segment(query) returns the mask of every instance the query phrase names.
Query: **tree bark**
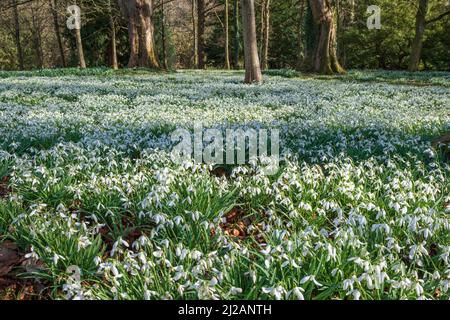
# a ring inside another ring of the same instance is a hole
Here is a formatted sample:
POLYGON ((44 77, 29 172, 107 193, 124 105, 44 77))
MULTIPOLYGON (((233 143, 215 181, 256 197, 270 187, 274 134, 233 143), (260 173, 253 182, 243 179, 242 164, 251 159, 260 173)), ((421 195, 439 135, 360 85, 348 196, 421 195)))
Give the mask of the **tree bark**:
POLYGON ((111 1, 109 0, 108 3, 108 7, 109 13, 108 11, 109 16, 109 20, 111 36, 111 47, 110 51, 111 57, 111 67, 115 70, 119 69, 118 68, 117 47, 116 34, 116 30, 114 18, 112 12, 111 1))
POLYGON ((163 64, 163 68, 166 70, 168 69, 167 52, 166 36, 165 21, 164 0, 162 0, 161 5, 161 25, 162 45, 163 64))
POLYGON ((52 13, 53 19, 53 25, 58 45, 60 56, 62 67, 66 68, 66 62, 62 40, 59 23, 57 10, 56 7, 57 5, 56 0, 50 0, 50 5, 52 13))
POLYGON ((21 36, 20 25, 18 9, 18 5, 17 0, 12 0, 12 5, 14 22, 15 32, 15 39, 17 51, 17 55, 19 67, 20 71, 24 69, 24 60, 23 51, 20 38, 21 36))
POLYGON ((339 0, 335 0, 334 2, 336 7, 335 11, 336 21, 336 48, 338 60, 343 68, 345 65, 345 54, 344 56, 345 48, 345 44, 342 35, 345 28, 344 24, 345 22, 345 12, 341 7, 341 1, 339 0))
POLYGON ((196 0, 192 0, 192 8, 191 13, 192 17, 193 41, 193 58, 194 68, 198 68, 198 32, 197 13, 197 9, 196 0))
MULTIPOLYGON (((82 43, 81 30, 81 22, 80 25, 76 26, 75 31, 76 45, 79 61, 79 66, 81 69, 85 69, 86 68, 86 64, 85 60, 83 47, 82 43)), ((76 6, 76 2, 75 0, 75 4, 76 6)))
POLYGON ((119 64, 117 60, 117 50, 116 29, 116 22, 115 24, 113 13, 112 14, 111 0, 108 0, 108 12, 109 26, 111 34, 110 46, 109 51, 110 56, 109 61, 111 65, 111 67, 115 70, 119 69, 119 64))
POLYGON ((81 69, 85 69, 86 68, 86 64, 84 54, 81 35, 81 30, 78 28, 75 29, 76 44, 79 61, 79 66, 81 69))
POLYGON ((298 67, 302 65, 303 64, 303 60, 305 55, 303 43, 303 26, 304 22, 305 2, 307 0, 300 0, 299 13, 298 35, 298 42, 299 48, 298 46, 299 51, 298 60, 299 58, 298 67))
POLYGON ((409 71, 413 72, 418 70, 421 56, 421 52, 423 43, 423 36, 425 31, 426 21, 426 16, 428 9, 428 0, 419 0, 419 7, 416 16, 416 21, 415 36, 411 47, 411 51, 409 67, 409 71))
POLYGON ((261 55, 262 56, 261 61, 262 59, 262 69, 264 70, 268 69, 268 62, 269 48, 270 26, 270 0, 265 0, 262 5, 264 6, 263 11, 263 21, 264 19, 263 28, 263 34, 262 41, 263 43, 261 55))
POLYGON ((258 54, 256 31, 255 15, 254 0, 241 0, 242 10, 244 44, 245 66, 245 83, 261 83, 263 79, 262 80, 262 76, 258 54))
POLYGON ((41 31, 41 25, 39 21, 38 20, 36 10, 34 5, 32 2, 31 7, 32 20, 33 32, 33 39, 36 55, 36 61, 38 68, 42 68, 43 66, 43 52, 42 48, 41 31))
POLYGON ((197 0, 197 21, 198 43, 197 51, 198 61, 198 68, 200 69, 204 69, 205 67, 204 55, 205 39, 205 0, 197 0))
POLYGON ((154 28, 152 16, 153 16, 153 0, 138 0, 138 9, 140 26, 139 43, 139 59, 140 57, 139 65, 140 67, 159 68, 155 52, 154 45, 154 28))
POLYGON ((229 47, 229 0, 225 0, 225 22, 224 20, 225 26, 225 69, 229 70, 231 68, 230 66, 229 47))
POLYGON ((239 0, 234 0, 233 9, 234 7, 234 22, 233 20, 234 27, 234 31, 233 36, 234 40, 233 47, 234 45, 233 62, 233 68, 235 69, 239 69, 239 54, 240 50, 239 23, 239 0))
POLYGON ((336 30, 334 22, 334 15, 330 0, 309 0, 310 7, 312 12, 314 23, 317 30, 316 33, 316 37, 312 70, 315 72, 323 74, 343 73, 345 72, 338 60, 336 52, 336 30))
POLYGON ((153 3, 153 0, 118 0, 124 14, 128 21, 128 29, 130 44, 130 56, 128 64, 128 68, 140 67, 159 68, 159 64, 156 57, 154 45, 153 3))

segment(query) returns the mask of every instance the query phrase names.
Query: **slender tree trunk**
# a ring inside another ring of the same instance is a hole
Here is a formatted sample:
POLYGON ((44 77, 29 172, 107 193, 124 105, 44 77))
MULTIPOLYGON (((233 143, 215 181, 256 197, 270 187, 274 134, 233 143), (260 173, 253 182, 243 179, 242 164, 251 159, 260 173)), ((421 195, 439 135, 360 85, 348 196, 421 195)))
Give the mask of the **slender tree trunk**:
POLYGON ((229 70, 231 68, 230 64, 229 49, 229 0, 225 0, 225 46, 225 69, 229 70))
POLYGON ((421 56, 421 52, 423 43, 423 36, 425 31, 426 21, 426 16, 428 9, 428 0, 419 0, 419 7, 416 16, 416 23, 415 36, 412 44, 411 51, 409 67, 409 71, 413 72, 418 70, 421 56))
POLYGON ((324 74, 343 73, 345 72, 338 60, 336 52, 336 30, 334 22, 334 18, 333 9, 329 0, 309 0, 314 22, 316 27, 316 40, 314 53, 312 70, 315 72, 324 74))
POLYGON ((264 6, 264 22, 263 35, 262 42, 263 42, 261 58, 262 62, 262 69, 264 70, 268 69, 268 62, 269 48, 270 26, 270 0, 265 0, 263 4, 264 6))
POLYGON ((80 28, 76 28, 75 30, 76 44, 79 61, 79 66, 81 69, 85 69, 86 68, 86 64, 84 54, 83 47, 82 43, 81 32, 80 28))
POLYGON ((163 67, 166 71, 168 69, 167 52, 166 36, 165 21, 164 1, 165 0, 162 0, 161 5, 161 16, 162 14, 161 21, 161 25, 162 43, 162 47, 163 63, 163 67))
POLYGON ((196 5, 197 0, 192 0, 192 10, 191 10, 193 29, 193 58, 194 68, 198 68, 198 31, 197 10, 197 3, 196 5))
POLYGON ((261 0, 260 3, 261 10, 260 15, 260 35, 259 40, 260 38, 259 45, 259 56, 262 57, 263 46, 264 40, 264 34, 265 16, 265 1, 267 0, 261 0))
POLYGON ((109 18, 111 37, 111 67, 115 70, 119 69, 118 68, 117 46, 116 35, 116 30, 114 18, 110 10, 109 14, 109 18))
POLYGON ((242 10, 244 44, 245 64, 245 83, 261 83, 263 79, 262 80, 262 76, 258 54, 256 30, 255 15, 254 0, 241 0, 242 10))
POLYGON ((119 69, 118 68, 117 47, 116 34, 116 30, 114 18, 112 11, 111 0, 108 0, 108 15, 110 27, 111 36, 110 43, 110 59, 111 67, 115 70, 119 69))
POLYGON ((33 30, 33 40, 36 53, 36 61, 38 69, 43 67, 43 53, 42 49, 41 32, 41 26, 37 19, 37 15, 35 7, 33 3, 31 5, 32 22, 33 30))
POLYGON ((335 25, 336 31, 336 49, 338 60, 342 63, 343 63, 342 54, 341 55, 342 51, 343 42, 340 36, 341 34, 342 29, 343 25, 342 20, 342 13, 340 0, 336 0, 334 1, 335 5, 335 7, 336 27, 335 25))
POLYGON ((53 19, 53 25, 58 45, 60 56, 62 67, 67 67, 66 63, 64 49, 61 35, 58 16, 57 9, 57 5, 56 0, 50 0, 50 5, 52 13, 53 19))
MULTIPOLYGON (((82 43, 81 30, 81 22, 80 25, 76 26, 75 31, 76 45, 79 61, 79 66, 81 69, 85 69, 86 68, 86 64, 85 60, 83 47, 82 43)), ((75 0, 75 5, 77 4, 75 0)))
POLYGON ((198 60, 198 68, 200 69, 204 69, 205 67, 204 55, 205 37, 205 0, 197 0, 197 19, 198 27, 197 25, 198 35, 198 46, 197 50, 198 60))
POLYGON ((240 41, 239 12, 239 0, 234 0, 233 6, 234 10, 234 18, 233 16, 234 22, 233 20, 234 28, 233 38, 234 42, 233 45, 234 49, 233 58, 233 65, 234 69, 239 69, 239 59, 240 45, 240 41))
POLYGON ((128 4, 128 29, 130 45, 130 55, 128 65, 129 68, 134 68, 138 66, 139 46, 139 42, 138 29, 136 13, 136 5, 134 1, 130 1, 128 4))
POLYGON ((305 2, 307 0, 300 0, 299 13, 298 35, 298 42, 299 48, 298 46, 299 51, 298 60, 299 58, 298 65, 299 66, 303 65, 303 60, 305 55, 303 41, 303 28, 304 22, 305 2))
POLYGON ((20 71, 24 69, 24 60, 23 51, 20 38, 21 36, 20 25, 18 9, 18 5, 17 0, 12 0, 12 5, 14 21, 15 33, 15 39, 17 51, 17 55, 19 67, 20 71))

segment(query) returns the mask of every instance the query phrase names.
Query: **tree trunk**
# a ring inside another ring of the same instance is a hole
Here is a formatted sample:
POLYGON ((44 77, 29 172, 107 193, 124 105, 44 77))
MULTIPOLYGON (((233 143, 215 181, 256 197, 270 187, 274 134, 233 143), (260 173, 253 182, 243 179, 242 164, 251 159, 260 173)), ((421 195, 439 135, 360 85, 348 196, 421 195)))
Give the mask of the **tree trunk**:
POLYGON ((20 25, 18 9, 18 5, 17 0, 12 0, 12 5, 14 21, 15 33, 15 39, 17 51, 17 56, 19 65, 19 69, 22 70, 24 69, 24 60, 23 51, 20 38, 21 34, 20 29, 20 25))
POLYGON ((426 20, 426 16, 428 9, 428 0, 419 0, 419 7, 416 16, 416 23, 415 36, 412 44, 411 51, 409 67, 409 71, 413 72, 418 70, 420 60, 423 41, 423 37, 425 30, 426 20))
POLYGON ((153 16, 153 0, 138 0, 138 9, 140 26, 139 43, 139 67, 159 68, 155 52, 154 45, 154 28, 152 16, 153 16))
MULTIPOLYGON (((76 25, 75 30, 76 45, 79 61, 79 66, 81 69, 85 69, 86 68, 86 64, 85 60, 83 47, 82 43, 81 30, 81 21, 79 25, 76 25)), ((75 0, 75 5, 77 4, 75 0)))
POLYGON ((262 55, 261 61, 262 59, 262 69, 264 70, 268 69, 268 61, 269 47, 270 25, 270 0, 265 0, 263 4, 264 8, 263 10, 264 14, 263 16, 264 22, 262 42, 263 42, 262 50, 261 57, 262 55))
POLYGON ((197 9, 196 0, 192 0, 192 11, 191 9, 193 32, 193 58, 194 68, 198 68, 198 28, 197 15, 196 13, 197 9))
POLYGON ((35 7, 33 3, 31 5, 32 22, 33 30, 33 39, 36 55, 36 60, 38 68, 42 68, 43 66, 43 52, 42 48, 41 31, 41 25, 37 19, 37 15, 35 7))
POLYGON ((303 64, 303 60, 305 55, 303 43, 303 26, 304 22, 305 2, 307 0, 300 0, 299 13, 298 37, 299 53, 298 57, 299 61, 297 66, 299 67, 303 64))
POLYGON ((234 31, 233 36, 234 40, 233 47, 234 45, 233 62, 233 68, 235 69, 239 69, 239 53, 240 49, 239 28, 239 2, 238 0, 234 0, 233 9, 234 7, 234 22, 233 20, 234 27, 234 31))
POLYGON ((114 18, 112 12, 111 1, 109 0, 108 3, 108 7, 109 13, 108 11, 109 16, 109 20, 111 36, 111 46, 110 50, 111 58, 111 67, 115 70, 119 69, 118 68, 117 47, 116 34, 116 30, 114 18))
POLYGON ((245 66, 245 83, 262 83, 262 76, 258 54, 258 51, 256 35, 255 10, 254 5, 254 0, 241 0, 242 10, 243 28, 244 44, 245 66))
POLYGON ((123 12, 128 21, 128 28, 130 44, 130 56, 128 64, 129 68, 139 67, 160 68, 156 57, 154 46, 154 35, 153 12, 153 0, 118 0, 123 12))
POLYGON ((345 66, 344 48, 345 44, 342 36, 344 28, 345 28, 344 23, 344 18, 345 12, 341 7, 341 3, 339 0, 335 0, 334 2, 336 7, 335 11, 336 21, 336 49, 337 53, 338 61, 340 61, 341 66, 345 66))
POLYGON ((81 32, 80 28, 75 28, 76 44, 79 61, 79 66, 81 69, 85 69, 86 68, 86 64, 84 56, 83 46, 82 43, 81 32))
POLYGON ((110 19, 111 37, 111 67, 115 70, 119 69, 118 68, 117 46, 115 23, 112 15, 110 15, 110 19))
POLYGON ((260 5, 261 9, 260 16, 260 35, 259 40, 260 38, 259 45, 259 56, 262 57, 263 46, 264 40, 264 34, 265 16, 265 1, 267 0, 260 0, 260 5))
POLYGON ((230 68, 229 46, 229 0, 225 0, 225 25, 225 69, 229 70, 230 68))
POLYGON ((162 0, 161 5, 161 25, 162 45, 163 64, 163 68, 166 70, 168 69, 167 52, 166 36, 165 21, 164 0, 162 0))
POLYGON ((50 5, 52 13, 53 19, 53 25, 58 45, 60 56, 62 67, 67 67, 66 63, 64 51, 60 29, 57 10, 56 7, 57 5, 56 0, 50 0, 50 5))
POLYGON ((316 37, 312 70, 315 72, 323 74, 343 73, 345 72, 338 60, 336 52, 336 30, 334 22, 334 18, 333 9, 330 3, 330 0, 309 0, 309 1, 316 30, 316 37))
POLYGON ((200 69, 204 69, 205 67, 204 55, 205 39, 205 0, 197 0, 197 16, 198 44, 197 50, 198 60, 198 68, 200 69))

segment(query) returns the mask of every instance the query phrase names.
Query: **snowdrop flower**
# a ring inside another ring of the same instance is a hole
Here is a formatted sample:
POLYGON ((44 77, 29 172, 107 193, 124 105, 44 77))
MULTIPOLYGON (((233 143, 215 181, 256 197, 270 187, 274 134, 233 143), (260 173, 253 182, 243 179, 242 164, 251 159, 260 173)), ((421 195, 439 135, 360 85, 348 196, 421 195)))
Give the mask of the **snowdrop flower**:
POLYGON ((304 291, 304 289, 300 287, 296 287, 292 289, 291 293, 295 296, 297 300, 305 300, 303 295, 304 291))
POLYGON ((314 275, 304 276, 300 281, 300 284, 303 284, 308 282, 312 282, 317 286, 322 286, 322 284, 321 284, 316 280, 314 275))

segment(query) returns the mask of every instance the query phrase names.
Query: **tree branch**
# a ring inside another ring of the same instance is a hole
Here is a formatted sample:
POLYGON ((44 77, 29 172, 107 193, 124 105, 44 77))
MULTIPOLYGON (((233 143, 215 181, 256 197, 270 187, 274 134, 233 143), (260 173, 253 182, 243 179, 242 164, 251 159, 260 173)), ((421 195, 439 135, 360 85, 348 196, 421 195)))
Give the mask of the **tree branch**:
POLYGON ((21 2, 16 4, 9 5, 4 7, 0 6, 0 12, 8 10, 18 6, 23 5, 34 1, 36 0, 25 0, 21 2))
POLYGON ((443 13, 436 17, 425 22, 426 24, 430 24, 435 22, 439 20, 448 15, 450 15, 450 10, 448 11, 443 13))

